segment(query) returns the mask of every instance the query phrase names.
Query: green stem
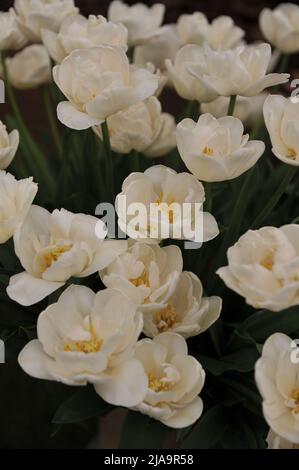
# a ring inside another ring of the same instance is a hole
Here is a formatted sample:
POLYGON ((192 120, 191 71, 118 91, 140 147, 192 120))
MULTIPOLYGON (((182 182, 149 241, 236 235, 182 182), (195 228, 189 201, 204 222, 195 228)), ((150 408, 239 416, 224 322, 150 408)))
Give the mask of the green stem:
POLYGON ((194 121, 198 121, 199 115, 200 117, 200 105, 198 101, 189 101, 186 106, 180 118, 180 121, 187 118, 193 119, 194 121))
POLYGON ((211 212, 213 205, 212 188, 212 183, 206 183, 204 184, 206 200, 205 207, 205 209, 207 212, 211 212))
POLYGON ((237 202, 234 209, 229 229, 227 235, 228 247, 231 243, 236 241, 239 234, 244 212, 245 212, 248 204, 248 200, 250 195, 250 189, 252 185, 252 182, 255 171, 255 168, 251 168, 253 169, 249 170, 246 176, 240 192, 238 198, 237 202))
POLYGON ((50 127, 55 145, 60 159, 62 158, 62 151, 61 138, 57 124, 57 121, 53 111, 53 108, 49 94, 46 86, 42 86, 41 91, 47 116, 50 127))
POLYGON ((263 117, 261 116, 256 120, 255 124, 252 129, 250 136, 250 140, 255 140, 258 136, 262 126, 264 124, 263 117))
POLYGON ((103 200, 106 193, 106 185, 105 176, 102 170, 102 162, 100 158, 94 158, 95 154, 100 156, 101 152, 101 147, 102 143, 97 134, 91 129, 88 131, 92 134, 93 142, 93 147, 92 145, 93 153, 89 156, 90 160, 90 168, 92 168, 93 175, 95 182, 95 193, 99 200, 103 200))
POLYGON ((285 176, 271 198, 263 209, 254 221, 252 225, 252 229, 256 229, 260 227, 263 223, 267 217, 272 211, 275 207, 285 192, 290 183, 294 177, 297 171, 297 167, 292 167, 288 169, 288 170, 285 176))
POLYGON ((105 147, 106 165, 106 184, 108 185, 109 199, 110 202, 114 203, 115 199, 114 181, 113 160, 113 156, 111 146, 109 131, 107 121, 103 121, 105 122, 101 125, 103 139, 104 149, 105 147))
POLYGON ((211 270, 214 276, 215 271, 225 262, 225 258, 227 250, 234 242, 236 242, 239 235, 242 222, 244 214, 248 205, 250 196, 250 190, 255 171, 255 168, 252 168, 247 174, 243 184, 233 211, 228 229, 224 237, 221 245, 219 251, 219 255, 216 259, 213 265, 211 270))
POLYGON ((290 56, 289 54, 284 54, 282 57, 278 71, 278 73, 283 73, 287 70, 289 62, 290 56))
POLYGON ((7 95, 13 112, 18 124, 18 127, 22 136, 23 136, 26 150, 28 166, 37 174, 40 180, 45 186, 46 189, 48 190, 52 189, 52 179, 49 172, 48 168, 43 155, 34 141, 31 136, 27 128, 19 108, 13 89, 9 80, 6 64, 5 57, 2 53, 2 59, 3 73, 7 95))
POLYGON ((236 103, 237 97, 236 95, 232 95, 230 98, 229 105, 228 109, 227 116, 233 116, 234 114, 235 107, 236 103))
POLYGON ((219 345, 218 338, 216 330, 216 326, 214 323, 209 329, 209 333, 211 341, 216 352, 219 357, 221 357, 221 350, 219 345))
POLYGON ((131 154, 131 168, 132 172, 141 172, 140 157, 139 153, 137 151, 133 151, 131 154))

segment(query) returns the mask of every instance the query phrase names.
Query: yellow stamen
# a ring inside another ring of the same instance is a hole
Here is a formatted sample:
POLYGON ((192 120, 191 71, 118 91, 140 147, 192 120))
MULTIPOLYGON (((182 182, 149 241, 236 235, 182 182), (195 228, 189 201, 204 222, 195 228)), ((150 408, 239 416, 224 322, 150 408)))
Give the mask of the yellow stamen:
POLYGON ((55 262, 59 259, 61 255, 71 250, 72 246, 70 245, 61 245, 63 246, 58 246, 54 248, 48 253, 46 254, 44 258, 45 262, 47 268, 50 268, 54 262, 55 262))
POLYGON ((136 287, 143 286, 150 287, 149 281, 148 274, 146 270, 143 271, 142 275, 135 279, 131 279, 130 282, 136 287))
POLYGON ((274 262, 274 253, 271 252, 262 260, 261 265, 268 270, 271 271, 273 270, 274 262))
POLYGON ((292 160, 296 160, 297 156, 297 152, 292 148, 289 148, 288 151, 289 153, 287 157, 291 159, 292 160))
POLYGON ((296 413, 294 414, 299 414, 299 388, 297 388, 293 390, 290 397, 293 402, 294 406, 292 406, 292 412, 296 413))
POLYGON ((166 204, 168 207, 168 213, 169 221, 172 225, 174 221, 174 210, 170 208, 171 205, 175 203, 175 202, 174 198, 171 198, 167 201, 163 201, 164 197, 164 193, 162 192, 161 192, 158 199, 153 203, 159 206, 163 204, 166 204))
POLYGON ((160 205, 162 203, 164 196, 164 194, 165 193, 161 192, 158 199, 155 201, 155 204, 160 205))
POLYGON ((210 157, 214 156, 214 152, 213 148, 209 147, 206 146, 203 151, 203 154, 208 156, 210 157))
POLYGON ((166 308, 160 311, 156 314, 155 320, 157 327, 157 328, 160 333, 165 332, 172 328, 177 322, 178 318, 174 309, 172 305, 168 304, 166 308))
POLYGON ((174 384, 173 382, 168 382, 164 380, 161 378, 156 377, 155 374, 151 373, 148 376, 149 384, 149 388, 154 391, 157 392, 162 392, 169 391, 173 388, 174 384))
POLYGON ((65 353, 66 352, 80 352, 86 354, 96 353, 100 351, 103 344, 102 340, 97 338, 94 328, 92 324, 90 324, 90 332, 91 338, 90 340, 82 341, 71 341, 66 344, 64 348, 65 353))

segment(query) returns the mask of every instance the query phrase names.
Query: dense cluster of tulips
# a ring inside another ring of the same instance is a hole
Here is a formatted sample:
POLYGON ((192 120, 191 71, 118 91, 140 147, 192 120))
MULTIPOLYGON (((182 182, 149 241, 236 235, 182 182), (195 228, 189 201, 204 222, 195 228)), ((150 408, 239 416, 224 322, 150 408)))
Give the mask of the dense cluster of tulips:
MULTIPOLYGON (((299 445, 299 315, 299 196, 297 168, 299 164, 299 98, 284 85, 292 79, 286 69, 291 54, 299 54, 299 6, 283 3, 274 10, 264 9, 259 16, 260 31, 268 42, 247 44, 244 31, 227 15, 209 21, 202 12, 180 16, 176 24, 163 25, 165 10, 163 4, 129 6, 118 0, 111 2, 107 16, 81 15, 73 0, 15 0, 14 9, 0 13, 0 48, 2 63, 0 70, 11 112, 0 123, 0 334, 8 353, 16 336, 24 341, 17 354, 19 365, 29 376, 80 388, 80 400, 71 403, 83 421, 90 398, 97 404, 95 417, 121 406, 129 410, 122 437, 142 435, 145 445, 162 446, 169 431, 176 446, 198 448, 294 448, 299 445), (48 120, 42 139, 32 135, 18 98, 28 89, 40 90, 48 120), (100 203, 113 203, 124 237, 115 236, 106 221, 95 216, 100 203), (165 90, 185 101, 184 113, 178 119, 161 109, 165 90), (184 236, 187 223, 196 230, 198 207, 201 206, 202 242, 198 247, 196 238, 184 236), (134 213, 129 216, 122 204, 124 197, 129 205, 142 205, 145 209, 136 229, 134 213), (166 222, 170 229, 165 237, 162 225, 166 222), (175 209, 190 207, 188 214, 175 209), (151 206, 161 209, 152 215, 151 206)), ((59 414, 71 404, 60 405, 59 414)))

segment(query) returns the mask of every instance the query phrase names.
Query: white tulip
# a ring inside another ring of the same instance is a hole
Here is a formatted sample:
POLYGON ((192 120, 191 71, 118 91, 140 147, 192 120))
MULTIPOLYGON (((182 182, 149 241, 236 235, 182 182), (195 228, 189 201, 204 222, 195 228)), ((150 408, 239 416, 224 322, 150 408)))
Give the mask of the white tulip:
POLYGON ((289 74, 271 73, 267 73, 271 58, 271 48, 269 44, 263 43, 256 46, 241 46, 232 50, 222 51, 213 50, 207 46, 203 47, 194 45, 188 45, 182 48, 179 53, 176 60, 180 63, 174 67, 167 61, 168 68, 177 89, 180 95, 180 87, 187 85, 181 83, 185 76, 192 76, 192 85, 198 93, 191 93, 194 99, 205 102, 210 101, 217 96, 231 96, 236 95, 252 97, 260 93, 265 89, 269 87, 287 82, 290 76, 289 74), (185 75, 182 75, 181 69, 183 69, 185 75), (182 56, 184 64, 180 64, 182 60, 182 56))
MULTIPOLYGON (((239 118, 246 127, 252 127, 262 118, 263 114, 263 105, 267 96, 268 95, 264 92, 249 98, 240 96, 237 98, 235 107, 234 112, 234 117, 239 118)), ((227 116, 230 98, 228 97, 220 96, 213 101, 208 103, 201 103, 201 110, 203 114, 209 113, 218 118, 227 116)))
POLYGON ((228 116, 217 119, 210 114, 202 114, 197 123, 190 119, 183 120, 177 127, 177 141, 179 153, 188 169, 200 180, 210 182, 216 182, 234 179, 253 167, 265 151, 265 144, 261 141, 249 141, 249 135, 243 135, 244 131, 244 127, 241 121, 234 117, 228 116))
POLYGON ((152 63, 156 68, 163 72, 166 70, 165 65, 166 59, 174 60, 180 47, 180 44, 176 29, 174 25, 165 25, 159 29, 151 39, 146 42, 146 44, 136 47, 134 53, 134 63, 140 66, 144 66, 148 63, 152 63))
POLYGON ((266 8, 262 10, 259 19, 260 27, 265 38, 274 46, 284 53, 290 54, 299 52, 299 9, 298 5, 291 3, 282 3, 273 10, 266 8))
POLYGON ((32 89, 44 84, 50 83, 52 78, 51 75, 51 62, 46 48, 41 45, 32 45, 27 47, 13 57, 6 59, 6 62, 9 79, 13 86, 18 89, 32 89))
POLYGON ((274 49, 276 50, 272 51, 272 55, 271 60, 269 64, 268 71, 269 73, 275 70, 278 65, 279 62, 281 58, 281 53, 278 49, 274 49))
POLYGON ((255 308, 260 308, 273 311, 280 311, 299 304, 299 278, 298 274, 299 260, 299 225, 291 224, 280 228, 266 227, 256 231, 249 231, 239 239, 237 243, 228 250, 228 266, 219 269, 218 274, 228 287, 245 298, 247 303, 255 308))
POLYGON ((292 102, 292 100, 279 95, 270 95, 266 100, 264 104, 264 120, 270 136, 272 144, 272 151, 276 157, 285 163, 295 166, 299 166, 299 126, 298 122, 299 116, 299 108, 298 103, 292 102))
POLYGON ((299 404, 299 361, 292 361, 293 346, 291 338, 281 333, 276 333, 269 338, 264 345, 261 358, 257 362, 255 372, 256 382, 263 399, 263 412, 266 420, 272 430, 282 438, 294 444, 299 444, 299 431, 298 426, 299 404))
POLYGON ((207 35, 209 28, 209 23, 207 18, 205 14, 201 12, 195 12, 191 14, 184 14, 179 17, 177 24, 177 30, 181 45, 193 44, 202 45, 206 42, 207 35))
POLYGON ((202 414, 203 408, 203 403, 201 399, 198 395, 201 391, 204 385, 205 379, 205 372, 199 362, 193 357, 188 355, 188 348, 185 339, 174 333, 163 333, 152 340, 146 339, 139 342, 136 347, 135 357, 143 366, 148 378, 148 387, 145 399, 137 406, 134 409, 159 421, 169 427, 178 429, 187 427, 193 424, 199 419, 202 414))
MULTIPOLYGON (((146 68, 150 73, 155 74, 158 79, 158 86, 154 94, 155 97, 159 98, 163 91, 166 85, 169 85, 168 81, 168 77, 166 73, 161 71, 157 68, 150 62, 149 62, 143 67, 146 68)), ((133 68, 137 69, 141 67, 137 64, 133 64, 133 68)))
POLYGON ((14 158, 18 148, 20 138, 18 130, 13 130, 9 135, 5 125, 0 120, 0 170, 6 169, 11 163, 14 158))
POLYGON ((128 33, 126 28, 122 25, 109 22, 102 16, 97 16, 91 15, 87 18, 81 15, 73 15, 65 19, 62 24, 58 33, 46 29, 42 30, 42 40, 53 60, 60 64, 71 52, 77 49, 87 49, 91 47, 104 45, 113 46, 118 46, 127 51, 127 45, 128 33))
POLYGON ((42 29, 47 29, 58 33, 61 24, 67 17, 78 13, 78 8, 75 7, 74 0, 15 0, 14 7, 17 14, 17 19, 21 29, 29 40, 35 42, 41 41, 42 29))
POLYGON ((157 240, 172 238, 200 241, 209 241, 215 238, 219 233, 217 222, 210 213, 202 212, 202 227, 198 226, 196 214, 199 214, 205 201, 205 193, 203 185, 192 175, 188 173, 177 173, 169 167, 157 165, 150 168, 143 173, 132 173, 123 183, 122 192, 116 197, 116 208, 119 218, 119 227, 132 238, 140 240, 148 239, 157 240), (136 211, 130 210, 130 206, 136 203, 142 205, 137 224, 136 221, 136 211), (203 234, 199 233, 202 228, 203 234))
POLYGON ((7 12, 0 12, 0 51, 9 50, 15 50, 20 49, 25 46, 27 40, 24 35, 20 29, 18 24, 16 20, 16 16, 15 12, 12 8, 7 12))
POLYGON ((72 285, 64 292, 56 303, 48 307, 39 317, 37 327, 38 339, 30 342, 21 352, 19 356, 19 363, 26 373, 36 378, 61 382, 67 385, 76 386, 83 386, 89 383, 94 384, 96 392, 108 403, 119 406, 134 406, 144 399, 147 386, 147 377, 139 362, 133 358, 134 348, 142 329, 142 316, 136 312, 136 306, 125 296, 117 290, 107 289, 96 294, 86 287, 72 285))
POLYGON ((239 45, 245 33, 243 30, 235 25, 231 17, 227 16, 220 16, 214 19, 210 25, 204 13, 197 12, 196 13, 183 15, 178 20, 177 28, 180 39, 182 45, 193 44, 202 45, 206 43, 213 49, 220 50, 224 50, 231 49, 239 45))
POLYGON ((136 302, 137 305, 142 305, 142 311, 145 312, 156 306, 164 306, 165 300, 172 296, 176 288, 178 280, 183 268, 183 260, 181 250, 176 246, 169 246, 161 248, 158 244, 147 244, 139 242, 134 242, 130 240, 127 251, 120 255, 104 270, 100 272, 101 279, 106 287, 119 289, 136 302))
POLYGON ((11 278, 7 292, 9 297, 22 305, 27 306, 35 304, 65 285, 68 280, 73 277, 83 278, 91 275, 109 265, 119 254, 126 249, 126 242, 104 240, 106 236, 106 228, 103 222, 95 217, 82 214, 74 214, 64 210, 56 210, 51 214, 46 210, 37 206, 33 206, 23 224, 14 234, 15 251, 25 271, 11 278))
POLYGON ((161 117, 162 121, 162 126, 159 134, 157 138, 152 143, 144 152, 144 155, 151 158, 158 158, 166 155, 172 150, 176 147, 176 123, 175 119, 171 114, 167 113, 162 113, 161 117))
POLYGON ((299 444, 294 444, 276 434, 271 430, 270 431, 267 437, 268 450, 269 449, 285 449, 283 450, 292 449, 299 449, 299 444))
POLYGON ((201 83, 194 75, 190 73, 189 68, 195 64, 201 64, 205 69, 206 63, 205 50, 197 45, 186 45, 179 50, 173 62, 168 59, 165 62, 170 82, 174 85, 177 93, 183 98, 187 100, 196 100, 200 102, 208 102, 213 100, 219 95, 207 82, 201 83))
POLYGON ((128 107, 153 95, 159 86, 159 77, 144 69, 138 69, 130 64, 124 51, 120 47, 100 46, 75 51, 65 58, 61 65, 57 65, 53 70, 54 80, 68 100, 59 104, 57 112, 59 120, 68 127, 78 130, 83 130, 102 123, 110 116, 128 107))
POLYGON ((115 0, 109 5, 108 16, 109 20, 116 23, 121 23, 128 29, 129 37, 129 46, 135 46, 143 43, 150 39, 156 32, 163 22, 165 11, 165 6, 162 4, 156 4, 151 7, 148 7, 144 4, 140 3, 130 6, 121 1, 115 0))
MULTIPOLYGON (((175 131, 176 125, 174 118, 170 115, 162 112, 160 101, 155 97, 150 97, 148 100, 137 103, 126 110, 118 113, 107 119, 112 149, 116 152, 122 154, 127 154, 134 150, 143 153, 148 156, 152 156, 160 157, 171 151, 176 145, 175 131)), ((102 138, 102 133, 100 128, 95 128, 95 132, 102 138)))
MULTIPOLYGON (((219 318, 222 307, 222 299, 218 297, 203 298, 203 288, 201 282, 197 276, 190 272, 183 272, 180 277, 174 293, 166 301, 163 306, 155 307, 148 311, 144 314, 144 334, 152 338, 163 332, 171 331, 181 335, 186 338, 198 335, 205 331, 219 318)), ((142 311, 142 306, 139 310, 142 311)))
POLYGON ((25 179, 17 181, 12 175, 3 171, 0 171, 0 245, 8 241, 23 222, 37 193, 38 188, 37 184, 34 183, 32 178, 25 179))

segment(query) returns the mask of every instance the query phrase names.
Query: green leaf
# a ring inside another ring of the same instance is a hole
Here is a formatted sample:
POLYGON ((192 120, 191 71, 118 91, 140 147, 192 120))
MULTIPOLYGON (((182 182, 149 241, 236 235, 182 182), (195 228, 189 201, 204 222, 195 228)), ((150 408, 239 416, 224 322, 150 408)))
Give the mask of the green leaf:
POLYGON ((18 327, 24 324, 29 324, 36 323, 37 319, 36 314, 29 309, 21 306, 14 302, 9 299, 5 293, 0 293, 0 324, 11 327, 18 327))
POLYGON ((77 213, 79 212, 91 214, 94 214, 95 209, 97 204, 95 199, 86 193, 74 193, 68 198, 63 201, 63 206, 65 207, 69 210, 77 213))
POLYGON ((16 267, 19 263, 14 251, 14 249, 12 241, 10 241, 5 244, 0 245, 0 265, 1 265, 8 270, 14 271, 15 272, 16 271, 16 267))
POLYGON ((236 407, 229 420, 229 425, 227 431, 221 441, 221 446, 225 449, 261 449, 265 448, 264 438, 263 437, 265 427, 267 429, 264 419, 256 417, 249 413, 245 412, 241 407, 236 407))
POLYGON ((92 386, 88 386, 81 389, 65 401, 59 408, 55 414, 52 422, 56 424, 61 424, 78 423, 104 414, 108 412, 111 407, 99 397, 92 386))
POLYGON ((126 419, 123 429, 120 446, 121 449, 161 449, 163 446, 168 428, 157 421, 155 421, 148 417, 139 413, 130 411, 126 419))
POLYGON ((188 449, 209 449, 214 447, 219 442, 226 431, 229 424, 229 416, 227 411, 224 407, 220 405, 216 405, 215 407, 209 409, 200 419, 196 425, 193 431, 183 444, 183 448, 188 449))
POLYGON ((235 373, 233 378, 229 377, 222 377, 219 379, 225 388, 226 387, 231 388, 234 392, 235 397, 238 397, 242 403, 244 407, 253 413, 258 416, 262 416, 262 399, 258 392, 254 381, 250 378, 237 373, 235 373))
POLYGON ((264 343, 269 336, 277 332, 288 334, 291 334, 299 330, 299 306, 280 312, 260 311, 250 316, 235 332, 245 337, 248 336, 254 338, 255 341, 259 343, 264 343))
POLYGON ((4 274, 3 273, 2 275, 0 271, 0 285, 1 284, 6 287, 8 285, 9 281, 9 276, 4 274))
POLYGON ((29 341, 33 340, 37 338, 37 331, 35 326, 33 327, 24 327, 22 326, 18 329, 22 332, 23 332, 28 339, 29 341))
POLYGON ((253 370, 255 363, 259 357, 258 350, 254 347, 249 347, 247 348, 243 348, 235 352, 228 355, 224 356, 220 359, 215 359, 215 358, 202 355, 199 355, 198 358, 204 368, 216 376, 219 376, 228 371, 249 372, 253 370))

